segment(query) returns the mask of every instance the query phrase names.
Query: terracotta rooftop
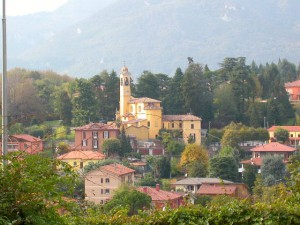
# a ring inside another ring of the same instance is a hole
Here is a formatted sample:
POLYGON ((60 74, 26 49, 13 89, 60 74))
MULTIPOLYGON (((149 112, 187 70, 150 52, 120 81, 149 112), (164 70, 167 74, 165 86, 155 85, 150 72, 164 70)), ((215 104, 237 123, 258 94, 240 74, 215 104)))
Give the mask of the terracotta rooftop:
POLYGON ((281 128, 286 130, 290 132, 300 132, 300 126, 273 126, 267 130, 270 132, 274 132, 276 129, 281 128))
POLYGON ((71 151, 58 157, 56 158, 62 160, 73 159, 90 160, 100 160, 105 159, 105 155, 99 152, 91 151, 71 151))
POLYGON ((222 180, 218 178, 188 178, 174 182, 175 185, 196 185, 206 183, 216 184, 223 183, 233 183, 233 182, 226 180, 222 180))
POLYGON ((224 185, 218 184, 202 184, 198 191, 197 190, 197 194, 204 195, 219 195, 226 194, 230 195, 234 194, 237 188, 237 185, 235 184, 228 184, 224 185))
POLYGON ((112 164, 111 164, 104 166, 100 167, 100 170, 104 170, 110 173, 112 173, 119 176, 122 175, 135 172, 136 171, 132 169, 120 164, 114 163, 112 164))
POLYGON ((161 101, 154 99, 153 99, 146 97, 142 97, 140 98, 131 98, 129 102, 130 103, 160 103, 161 101))
POLYGON ((26 134, 21 134, 17 135, 10 135, 10 137, 11 137, 24 140, 30 142, 38 142, 43 141, 39 138, 37 138, 33 136, 26 134))
POLYGON ((290 82, 285 83, 285 87, 300 87, 300 80, 296 80, 298 81, 290 82))
POLYGON ((272 142, 267 144, 259 146, 258 146, 254 148, 250 149, 253 152, 293 152, 297 150, 293 147, 288 146, 277 142, 272 142))
POLYGON ((241 161, 240 163, 243 164, 249 164, 259 166, 263 165, 262 164, 263 158, 252 158, 250 159, 241 161))
POLYGON ((138 187, 137 190, 150 196, 153 202, 154 201, 166 201, 180 198, 183 197, 179 194, 167 191, 162 190, 158 188, 158 191, 157 188, 147 187, 143 186, 145 187, 138 187))
POLYGON ((75 128, 75 130, 119 130, 115 124, 111 124, 99 123, 89 123, 89 124, 79 127, 75 128))
POLYGON ((191 114, 188 114, 184 115, 164 115, 163 117, 163 121, 201 121, 201 118, 198 117, 191 114))

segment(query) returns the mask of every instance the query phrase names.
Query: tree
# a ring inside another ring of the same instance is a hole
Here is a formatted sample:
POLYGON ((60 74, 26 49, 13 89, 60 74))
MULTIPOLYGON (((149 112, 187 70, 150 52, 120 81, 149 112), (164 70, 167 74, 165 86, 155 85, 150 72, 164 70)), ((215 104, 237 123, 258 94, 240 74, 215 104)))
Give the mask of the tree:
POLYGON ((121 143, 119 139, 115 139, 113 138, 111 139, 106 139, 103 143, 103 151, 108 157, 111 156, 119 155, 121 151, 121 143))
POLYGON ((195 144, 190 144, 185 147, 185 148, 181 156, 180 162, 180 166, 184 169, 186 169, 186 171, 189 175, 190 176, 198 174, 205 176, 208 174, 209 159, 207 150, 203 146, 199 146, 195 144))
POLYGON ((169 83, 169 88, 164 103, 164 110, 165 114, 171 114, 178 115, 182 114, 186 112, 184 109, 184 103, 182 90, 183 74, 182 70, 179 68, 177 68, 175 74, 171 79, 169 83))
POLYGON ((144 71, 142 75, 138 78, 138 82, 136 85, 136 93, 137 97, 147 97, 155 99, 159 99, 160 93, 159 85, 157 77, 155 75, 148 71, 144 71))
POLYGON ((258 173, 258 167, 254 165, 246 164, 244 166, 245 171, 244 169, 243 176, 243 181, 250 189, 251 191, 255 185, 256 176, 258 173))
POLYGON ((238 165, 233 157, 229 156, 231 157, 215 157, 211 159, 210 164, 210 176, 213 177, 218 177, 225 180, 234 181, 238 181, 238 165))
POLYGON ((125 129, 126 128, 122 127, 120 137, 120 143, 121 147, 120 156, 124 156, 129 153, 132 152, 132 148, 130 142, 130 138, 126 136, 125 129))
POLYGON ((282 143, 286 143, 289 139, 289 132, 286 130, 282 128, 277 128, 274 133, 274 136, 278 142, 282 143))
POLYGON ((72 121, 75 126, 80 126, 88 123, 92 121, 96 121, 98 118, 96 117, 96 113, 95 109, 96 105, 95 95, 93 91, 92 92, 92 87, 90 83, 84 79, 81 78, 76 80, 76 87, 78 92, 78 96, 73 99, 73 112, 72 110, 73 117, 73 121, 72 121))
POLYGON ((56 92, 54 98, 55 96, 54 103, 55 109, 54 111, 58 114, 64 125, 71 125, 72 115, 72 103, 70 98, 67 92, 63 90, 60 90, 56 92))
POLYGON ((261 173, 263 181, 263 182, 266 186, 270 186, 275 184, 283 180, 286 174, 285 167, 285 165, 283 161, 283 158, 279 156, 271 156, 268 155, 264 157, 263 160, 261 168, 261 173))
POLYGON ((182 85, 182 89, 184 104, 185 102, 184 108, 186 112, 191 112, 195 115, 200 117, 204 120, 208 121, 213 118, 213 113, 212 108, 213 96, 210 88, 208 79, 204 75, 202 66, 198 63, 190 63, 184 74, 182 85))
POLYGON ((163 178, 169 178, 170 176, 171 168, 170 159, 164 156, 156 157, 152 156, 148 156, 146 159, 148 164, 150 167, 152 171, 153 177, 157 180, 163 178))
POLYGON ((116 212, 117 210, 124 209, 124 208, 128 210, 128 215, 133 215, 138 213, 138 210, 143 210, 141 209, 149 208, 152 200, 150 196, 146 195, 146 194, 136 190, 132 187, 124 185, 120 188, 116 190, 111 200, 107 202, 104 206, 105 210, 108 211, 112 212, 116 212))
POLYGON ((30 155, 18 152, 7 156, 7 159, 10 163, 0 170, 0 186, 1 190, 0 195, 0 219, 5 218, 15 224, 34 224, 39 225, 54 224, 66 224, 58 211, 62 209, 68 210, 71 203, 68 203, 63 196, 72 194, 74 189, 74 184, 77 178, 68 165, 52 159, 42 157, 38 155, 30 155))

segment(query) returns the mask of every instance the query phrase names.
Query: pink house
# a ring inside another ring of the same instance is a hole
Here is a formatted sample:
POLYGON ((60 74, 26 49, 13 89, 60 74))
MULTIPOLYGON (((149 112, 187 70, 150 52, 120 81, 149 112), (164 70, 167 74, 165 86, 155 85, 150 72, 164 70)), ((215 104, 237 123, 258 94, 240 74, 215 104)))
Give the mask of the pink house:
MULTIPOLYGON (((16 135, 10 135, 8 139, 8 152, 21 151, 28 152, 26 153, 32 154, 36 154, 43 151, 44 148, 43 141, 39 138, 26 134, 20 134, 16 135)), ((3 148, 1 144, 1 148, 3 148)), ((2 153, 2 149, 1 150, 2 153)))
POLYGON ((120 132, 119 128, 114 124, 94 123, 90 123, 81 127, 75 128, 75 145, 74 149, 77 150, 87 150, 98 151, 102 152, 102 147, 104 140, 111 138, 117 138, 120 132))
POLYGON ((259 170, 258 171, 260 174, 260 168, 262 164, 263 158, 264 156, 269 155, 275 155, 282 156, 284 162, 287 162, 289 158, 296 150, 296 148, 292 147, 276 142, 272 142, 261 146, 257 146, 257 147, 251 149, 252 154, 252 158, 247 160, 244 160, 240 162, 242 164, 242 168, 239 168, 239 172, 243 172, 244 170, 244 164, 249 164, 258 166, 259 170))
POLYGON ((285 83, 285 88, 289 95, 289 100, 292 101, 299 101, 300 99, 300 80, 297 80, 297 81, 285 83))
POLYGON ((177 193, 161 190, 159 183, 158 185, 157 183, 156 188, 149 187, 143 186, 145 187, 138 187, 137 190, 150 196, 152 200, 152 204, 153 204, 155 208, 163 209, 164 207, 168 206, 174 209, 174 208, 178 208, 179 206, 184 204, 183 196, 177 193))

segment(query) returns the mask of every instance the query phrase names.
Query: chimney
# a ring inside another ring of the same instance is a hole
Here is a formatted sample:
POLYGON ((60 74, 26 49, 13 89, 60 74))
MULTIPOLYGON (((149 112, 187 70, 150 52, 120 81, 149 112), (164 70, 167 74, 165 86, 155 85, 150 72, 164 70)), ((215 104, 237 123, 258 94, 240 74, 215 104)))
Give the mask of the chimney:
POLYGON ((159 191, 160 189, 160 184, 156 184, 156 191, 159 191))
POLYGON ((146 193, 147 193, 147 187, 143 187, 143 192, 146 193))

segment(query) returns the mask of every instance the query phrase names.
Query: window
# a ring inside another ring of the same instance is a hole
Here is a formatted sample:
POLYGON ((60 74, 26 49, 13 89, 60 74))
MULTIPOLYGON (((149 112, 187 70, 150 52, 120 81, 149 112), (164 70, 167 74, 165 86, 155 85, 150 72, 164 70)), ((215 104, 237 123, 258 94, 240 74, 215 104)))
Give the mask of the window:
POLYGON ((103 178, 101 178, 101 183, 103 183, 103 178))
POLYGON ((142 108, 141 106, 138 106, 138 112, 141 112, 142 108))
POLYGON ((93 139, 98 139, 98 132, 97 131, 93 131, 92 133, 93 139))
POLYGON ((101 199, 100 204, 104 204, 104 200, 102 200, 101 199))
POLYGON ((74 168, 75 167, 77 166, 77 162, 75 160, 73 163, 74 168))
POLYGON ((172 121, 171 127, 174 128, 174 123, 172 121))
POLYGON ((101 194, 103 194, 103 189, 101 189, 101 194))
POLYGON ((84 168, 83 167, 83 162, 80 162, 80 169, 84 168))
POLYGON ((82 133, 82 138, 85 139, 86 139, 86 132, 84 130, 82 133))
POLYGON ((290 137, 293 137, 293 134, 290 134, 290 137))
POLYGON ((93 148, 96 149, 98 148, 98 140, 93 140, 93 148))
POLYGON ((109 189, 105 189, 105 194, 110 194, 110 190, 109 189))
POLYGON ((111 179, 107 178, 105 179, 106 183, 109 183, 111 181, 109 180, 111 179))
POLYGON ((165 128, 165 124, 163 122, 162 127, 163 128, 165 128))
POLYGON ((182 123, 179 123, 179 128, 182 128, 182 123))
POLYGON ((194 129, 194 124, 191 124, 191 129, 194 129))
POLYGON ((148 126, 149 128, 150 126, 150 122, 149 120, 147 124, 148 126))
POLYGON ((104 131, 103 133, 103 137, 104 139, 108 139, 109 137, 109 131, 104 131))
POLYGON ((87 140, 82 140, 82 146, 85 146, 83 147, 87 146, 87 140))

